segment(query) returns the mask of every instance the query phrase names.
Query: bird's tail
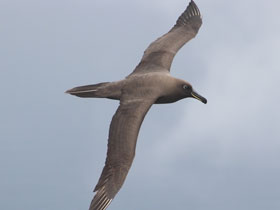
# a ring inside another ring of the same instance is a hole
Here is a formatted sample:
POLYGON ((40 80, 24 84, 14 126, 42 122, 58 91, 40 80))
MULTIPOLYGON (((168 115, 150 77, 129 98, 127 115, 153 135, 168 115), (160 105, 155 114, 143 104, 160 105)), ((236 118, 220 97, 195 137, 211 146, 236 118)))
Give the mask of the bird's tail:
POLYGON ((107 84, 109 84, 109 82, 104 82, 102 83, 94 84, 92 85, 80 86, 70 89, 65 92, 66 93, 80 97, 87 98, 103 98, 102 91, 103 93, 102 89, 106 88, 107 84))

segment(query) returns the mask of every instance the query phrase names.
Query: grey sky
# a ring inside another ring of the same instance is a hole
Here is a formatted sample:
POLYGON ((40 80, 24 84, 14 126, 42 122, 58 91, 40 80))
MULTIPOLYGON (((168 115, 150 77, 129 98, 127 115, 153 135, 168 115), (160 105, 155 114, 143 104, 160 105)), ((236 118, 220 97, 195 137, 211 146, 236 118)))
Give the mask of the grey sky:
MULTIPOLYGON (((92 191, 100 175, 105 159, 109 123, 118 103, 114 101, 95 99, 81 99, 64 94, 65 90, 75 86, 122 79, 132 71, 139 61, 148 44, 169 30, 189 3, 185 0, 113 1, 96 0, 68 1, 59 0, 39 1, 1 0, 0 5, 0 86, 1 92, 0 115, 0 178, 0 209, 11 210, 66 210, 87 209, 93 195, 92 191)), ((207 105, 191 99, 168 105, 155 105, 149 112, 144 122, 139 135, 135 161, 123 187, 109 208, 117 210, 167 209, 218 210, 276 210, 280 209, 280 147, 279 114, 280 40, 279 1, 240 1, 206 1, 196 0, 203 16, 203 24, 197 37, 188 44, 179 52, 174 60, 171 73, 192 83, 196 90, 208 99, 207 105)))

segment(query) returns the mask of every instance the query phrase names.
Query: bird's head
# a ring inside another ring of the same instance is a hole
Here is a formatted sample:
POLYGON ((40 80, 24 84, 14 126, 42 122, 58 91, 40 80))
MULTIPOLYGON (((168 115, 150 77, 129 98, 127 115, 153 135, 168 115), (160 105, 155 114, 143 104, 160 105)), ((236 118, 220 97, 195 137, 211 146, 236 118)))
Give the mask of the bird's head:
POLYGON ((191 97, 196 99, 200 101, 205 104, 207 103, 207 99, 200 95, 195 91, 193 89, 192 85, 187 82, 182 82, 184 83, 181 83, 179 88, 181 89, 181 92, 184 96, 184 98, 191 97))

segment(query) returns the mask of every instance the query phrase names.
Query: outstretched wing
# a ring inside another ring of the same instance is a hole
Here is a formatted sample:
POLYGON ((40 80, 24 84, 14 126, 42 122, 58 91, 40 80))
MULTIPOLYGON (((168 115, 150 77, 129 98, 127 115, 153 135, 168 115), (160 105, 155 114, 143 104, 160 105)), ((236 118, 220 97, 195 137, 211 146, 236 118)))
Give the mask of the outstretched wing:
POLYGON ((135 100, 121 100, 121 103, 113 117, 110 127, 108 145, 107 156, 105 164, 100 178, 94 190, 96 193, 92 201, 89 210, 105 210, 111 202, 114 197, 118 192, 123 184, 126 177, 133 161, 135 153, 135 150, 138 133, 143 120, 147 112, 154 102, 154 100, 149 99, 135 100))
POLYGON ((174 27, 166 34, 159 38, 155 42, 151 43, 144 53, 141 61, 133 72, 132 74, 139 73, 143 73, 151 71, 164 71, 169 72, 174 57, 180 48, 187 42, 191 39, 195 37, 202 23, 201 15, 199 10, 195 3, 191 0, 191 1, 186 9, 178 19, 174 27))

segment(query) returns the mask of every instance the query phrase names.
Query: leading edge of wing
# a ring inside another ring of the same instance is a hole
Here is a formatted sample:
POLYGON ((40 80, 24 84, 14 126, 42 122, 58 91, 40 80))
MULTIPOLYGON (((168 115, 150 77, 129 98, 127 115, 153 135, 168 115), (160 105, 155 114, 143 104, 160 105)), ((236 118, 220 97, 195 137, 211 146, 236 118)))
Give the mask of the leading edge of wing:
POLYGON ((177 20, 176 24, 174 26, 170 31, 159 38, 150 44, 148 48, 145 51, 141 61, 135 69, 130 75, 137 73, 145 73, 151 71, 169 71, 174 57, 181 47, 190 40, 195 37, 202 23, 201 15, 199 10, 196 4, 192 0, 185 10, 177 20))

